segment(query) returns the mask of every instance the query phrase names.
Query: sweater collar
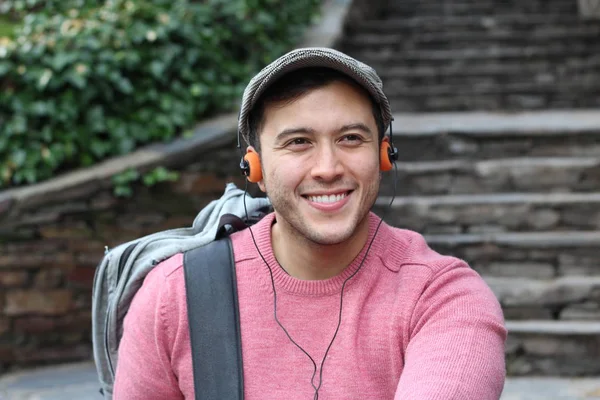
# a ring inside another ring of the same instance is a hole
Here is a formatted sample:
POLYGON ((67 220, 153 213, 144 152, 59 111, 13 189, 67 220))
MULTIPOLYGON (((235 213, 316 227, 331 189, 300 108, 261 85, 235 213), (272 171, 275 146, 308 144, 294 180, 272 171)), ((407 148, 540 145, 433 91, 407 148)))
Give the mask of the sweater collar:
POLYGON ((303 280, 292 277, 280 266, 273 254, 271 228, 275 221, 275 214, 271 213, 263 218, 259 223, 251 227, 256 243, 264 260, 262 260, 260 254, 254 250, 259 261, 263 264, 265 272, 270 274, 265 261, 271 269, 277 290, 283 290, 294 294, 310 296, 321 296, 339 293, 344 283, 349 277, 353 276, 346 285, 373 273, 373 269, 370 266, 385 245, 384 243, 388 228, 383 222, 365 260, 365 255, 381 219, 373 213, 369 213, 369 231, 367 241, 355 259, 339 274, 331 278, 322 280, 303 280))

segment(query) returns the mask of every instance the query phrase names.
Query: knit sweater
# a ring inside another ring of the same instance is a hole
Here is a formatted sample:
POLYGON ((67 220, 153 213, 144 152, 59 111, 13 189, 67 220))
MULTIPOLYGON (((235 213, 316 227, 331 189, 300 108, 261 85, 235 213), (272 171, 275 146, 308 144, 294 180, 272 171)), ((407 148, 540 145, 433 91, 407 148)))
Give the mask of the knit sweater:
MULTIPOLYGON (((461 260, 439 254, 430 249, 422 236, 414 232, 395 228, 383 223, 359 272, 348 281, 344 290, 341 326, 324 364, 319 399, 478 400, 495 400, 500 397, 505 379, 504 345, 506 336, 502 312, 497 299, 479 275, 461 260)), ((124 322, 124 333, 120 346, 114 393, 115 400, 194 399, 194 390, 182 255, 178 254, 158 265, 147 277, 134 299, 124 322)), ((306 355, 293 345, 274 319, 272 283, 267 269, 247 229, 231 236, 235 260, 240 314, 245 399, 314 399, 314 390, 311 384, 313 365, 306 355)), ((272 268, 277 295, 278 318, 294 340, 308 352, 319 366, 337 325, 340 305, 340 293, 343 282, 358 269, 379 221, 377 215, 369 214, 369 238, 361 252, 341 274, 330 279, 311 281, 297 279, 287 274, 278 264, 271 247, 271 229, 275 214, 271 214, 251 228, 263 256, 272 268)), ((318 386, 319 370, 314 381, 318 386)))

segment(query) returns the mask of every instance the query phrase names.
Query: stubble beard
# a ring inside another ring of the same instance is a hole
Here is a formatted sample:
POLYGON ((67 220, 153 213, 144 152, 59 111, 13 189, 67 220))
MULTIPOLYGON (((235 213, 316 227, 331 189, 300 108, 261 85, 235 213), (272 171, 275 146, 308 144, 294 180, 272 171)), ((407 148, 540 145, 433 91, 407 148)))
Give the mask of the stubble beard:
MULTIPOLYGON (((379 188, 379 180, 373 180, 375 181, 371 184, 363 189, 367 190, 359 201, 359 205, 353 215, 349 216, 352 220, 345 224, 348 228, 334 236, 328 233, 319 232, 317 227, 312 227, 302 218, 302 214, 298 211, 299 205, 295 202, 297 198, 284 195, 284 190, 278 189, 270 189, 266 182, 267 194, 275 211, 279 217, 277 223, 281 223, 283 228, 298 240, 303 241, 318 245, 325 246, 341 244, 347 241, 360 230, 361 225, 368 222, 368 218, 369 212, 377 197, 379 188)), ((356 191, 352 193, 356 196, 356 191)), ((331 222, 331 224, 336 224, 336 222, 331 222)))

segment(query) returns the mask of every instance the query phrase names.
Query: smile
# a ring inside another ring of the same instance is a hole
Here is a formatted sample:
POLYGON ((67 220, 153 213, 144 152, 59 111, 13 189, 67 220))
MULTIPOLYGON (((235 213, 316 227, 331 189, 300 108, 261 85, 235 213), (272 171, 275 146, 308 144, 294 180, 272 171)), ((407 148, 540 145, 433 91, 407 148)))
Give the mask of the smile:
POLYGON ((326 204, 333 203, 337 202, 345 198, 348 194, 349 193, 341 193, 343 194, 331 195, 309 196, 307 196, 308 199, 313 202, 318 203, 322 203, 326 204))

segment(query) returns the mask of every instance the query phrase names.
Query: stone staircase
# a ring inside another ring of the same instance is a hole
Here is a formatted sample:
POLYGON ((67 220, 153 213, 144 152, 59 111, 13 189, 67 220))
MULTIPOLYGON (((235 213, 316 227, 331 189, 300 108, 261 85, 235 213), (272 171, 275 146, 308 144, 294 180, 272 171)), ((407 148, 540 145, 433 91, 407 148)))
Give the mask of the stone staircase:
POLYGON ((578 13, 577 0, 532 0, 528 1, 464 0, 389 0, 371 20, 357 20, 347 24, 343 41, 340 45, 345 51, 367 61, 380 72, 387 85, 387 92, 397 111, 457 111, 477 109, 508 110, 584 107, 597 107, 600 103, 600 21, 581 19, 578 13))
MULTIPOLYGON (((507 348, 507 371, 513 375, 600 375, 600 276, 600 148, 593 146, 593 136, 600 144, 600 112, 596 118, 597 130, 582 129, 576 132, 542 132, 546 113, 530 113, 530 119, 540 120, 540 128, 523 131, 506 129, 503 134, 486 129, 486 120, 468 113, 460 113, 463 122, 471 127, 468 131, 453 131, 441 124, 436 134, 430 131, 405 131, 402 120, 434 118, 432 114, 396 115, 397 145, 405 156, 397 164, 398 173, 397 196, 385 219, 393 225, 422 232, 435 250, 463 258, 483 276, 502 304, 510 333, 507 348)), ((393 195, 393 173, 384 178, 375 212, 382 216, 393 195)), ((580 112, 563 113, 567 121, 577 130, 580 112)))
MULTIPOLYGON (((385 219, 393 225, 422 232, 435 250, 463 258, 485 279, 503 305, 509 335, 506 352, 509 375, 600 376, 600 169, 600 111, 593 110, 600 105, 600 23, 579 18, 576 0, 493 1, 489 0, 391 0, 380 4, 368 19, 347 20, 345 34, 337 47, 375 67, 382 77, 395 114, 395 143, 399 150, 397 196, 385 219)), ((386 174, 375 211, 382 216, 393 195, 393 174, 386 174)))

